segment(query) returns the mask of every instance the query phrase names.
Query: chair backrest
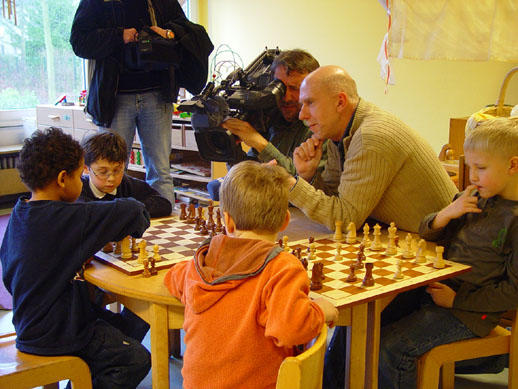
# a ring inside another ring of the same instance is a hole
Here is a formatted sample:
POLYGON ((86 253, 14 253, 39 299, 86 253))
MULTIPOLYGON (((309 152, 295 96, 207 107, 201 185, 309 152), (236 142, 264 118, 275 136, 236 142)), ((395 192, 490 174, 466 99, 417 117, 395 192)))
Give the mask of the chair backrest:
POLYGON ((460 155, 459 158, 459 164, 458 187, 459 191, 463 191, 470 183, 469 176, 469 168, 466 164, 464 155, 460 155))
POLYGON ((287 357, 282 363, 280 367, 277 380, 276 389, 320 389, 322 385, 324 358, 326 348, 327 332, 327 326, 324 324, 321 332, 312 346, 298 356, 292 357, 287 357))

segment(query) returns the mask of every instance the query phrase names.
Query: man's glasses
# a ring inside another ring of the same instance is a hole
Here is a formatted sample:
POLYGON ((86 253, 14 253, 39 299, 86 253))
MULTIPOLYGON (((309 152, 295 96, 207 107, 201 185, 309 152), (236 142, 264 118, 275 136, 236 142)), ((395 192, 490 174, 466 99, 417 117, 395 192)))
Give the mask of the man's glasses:
POLYGON ((100 179, 105 180, 109 178, 110 176, 117 177, 121 175, 124 171, 124 169, 122 168, 114 169, 113 171, 109 170, 109 171, 96 172, 91 168, 88 169, 94 174, 94 175, 100 179))

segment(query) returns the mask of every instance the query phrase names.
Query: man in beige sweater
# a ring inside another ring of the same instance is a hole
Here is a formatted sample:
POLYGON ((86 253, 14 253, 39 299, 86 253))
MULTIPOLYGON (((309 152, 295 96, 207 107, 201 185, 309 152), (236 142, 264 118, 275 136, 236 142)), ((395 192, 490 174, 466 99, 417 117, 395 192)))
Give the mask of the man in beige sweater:
MULTIPOLYGON (((294 162, 299 178, 291 178, 290 202, 301 209, 310 218, 334 229, 336 220, 341 220, 345 225, 352 221, 359 228, 369 216, 387 224, 393 221, 402 230, 417 232, 421 221, 428 213, 438 211, 450 203, 457 190, 428 143, 407 125, 393 115, 358 97, 355 81, 343 69, 336 66, 326 66, 318 69, 308 75, 301 84, 300 99, 302 106, 299 116, 313 132, 313 136, 294 150, 294 162), (328 159, 323 172, 319 173, 316 168, 321 156, 322 142, 330 138, 327 147, 328 159)), ((337 327, 326 353, 323 388, 344 388, 346 346, 347 338, 345 327, 337 327)))
POLYGON ((358 97, 355 82, 344 69, 336 66, 324 66, 314 71, 305 78, 301 86, 300 99, 302 106, 299 116, 313 132, 313 136, 294 150, 294 163, 299 177, 291 179, 292 188, 289 201, 302 210, 310 218, 334 230, 336 220, 342 220, 345 226, 352 221, 359 228, 369 216, 387 224, 394 221, 401 230, 416 232, 424 215, 441 209, 450 203, 457 190, 428 143, 407 125, 393 115, 358 97), (328 159, 324 169, 320 174, 317 170, 322 151, 321 144, 327 139, 332 140, 327 144, 328 159))

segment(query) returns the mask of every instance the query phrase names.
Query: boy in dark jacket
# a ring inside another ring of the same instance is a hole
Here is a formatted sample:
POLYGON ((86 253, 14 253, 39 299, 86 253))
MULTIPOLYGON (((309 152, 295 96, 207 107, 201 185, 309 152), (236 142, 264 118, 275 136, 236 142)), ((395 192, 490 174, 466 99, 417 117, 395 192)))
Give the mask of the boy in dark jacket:
POLYGON ((117 198, 132 197, 144 204, 151 217, 157 217, 170 216, 172 209, 171 203, 157 191, 144 181, 132 177, 124 174, 126 157, 126 143, 120 135, 109 132, 100 132, 86 138, 83 142, 85 164, 83 180, 83 188, 79 199, 83 201, 110 200, 117 198))
POLYGON ((111 202, 79 203, 75 202, 82 189, 81 175, 84 167, 83 151, 77 142, 57 128, 51 128, 44 131, 37 131, 24 142, 18 168, 23 181, 31 191, 31 197, 21 197, 13 209, 0 250, 4 284, 13 297, 13 321, 17 334, 16 347, 24 352, 42 355, 75 355, 85 360, 90 369, 94 388, 135 388, 150 370, 150 356, 148 351, 137 341, 99 318, 99 310, 90 303, 87 285, 82 276, 83 265, 109 241, 117 241, 128 235, 140 237, 149 225, 149 216, 143 204, 133 199, 117 199, 111 202))

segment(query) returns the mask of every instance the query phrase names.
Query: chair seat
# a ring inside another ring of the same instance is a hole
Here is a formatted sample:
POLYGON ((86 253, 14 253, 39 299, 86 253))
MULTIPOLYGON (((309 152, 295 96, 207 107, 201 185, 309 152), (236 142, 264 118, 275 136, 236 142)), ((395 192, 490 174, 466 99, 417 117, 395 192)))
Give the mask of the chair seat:
POLYGON ((20 389, 41 386, 52 387, 47 385, 68 379, 71 380, 73 389, 92 389, 90 372, 88 366, 83 360, 78 357, 72 356, 41 356, 24 353, 16 349, 15 342, 16 336, 14 335, 0 339, 0 388, 15 388, 20 389))

